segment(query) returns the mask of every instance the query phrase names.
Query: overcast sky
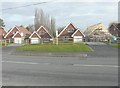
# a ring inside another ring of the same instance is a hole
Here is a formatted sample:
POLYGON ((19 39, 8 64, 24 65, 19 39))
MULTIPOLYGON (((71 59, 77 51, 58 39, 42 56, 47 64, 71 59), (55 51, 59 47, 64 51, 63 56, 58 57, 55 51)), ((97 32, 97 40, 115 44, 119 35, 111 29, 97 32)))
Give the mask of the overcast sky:
MULTIPOLYGON (((26 26, 34 23, 34 19, 35 9, 38 8, 43 9, 43 11, 56 19, 56 25, 57 27, 61 27, 65 26, 70 22, 71 22, 75 25, 82 30, 85 30, 88 26, 99 23, 101 22, 107 26, 112 22, 116 22, 118 18, 118 2, 113 0, 111 1, 113 2, 103 2, 102 0, 99 2, 79 2, 60 2, 52 1, 47 3, 36 5, 34 5, 26 7, 19 8, 6 10, 2 10, 2 15, 0 12, 0 17, 5 20, 4 21, 6 26, 6 30, 8 30, 15 25, 22 25, 26 26)), ((27 0, 23 1, 25 2, 3 2, 2 5, 2 9, 8 8, 15 7, 32 4, 35 3, 40 3, 38 2, 26 2, 27 0)))

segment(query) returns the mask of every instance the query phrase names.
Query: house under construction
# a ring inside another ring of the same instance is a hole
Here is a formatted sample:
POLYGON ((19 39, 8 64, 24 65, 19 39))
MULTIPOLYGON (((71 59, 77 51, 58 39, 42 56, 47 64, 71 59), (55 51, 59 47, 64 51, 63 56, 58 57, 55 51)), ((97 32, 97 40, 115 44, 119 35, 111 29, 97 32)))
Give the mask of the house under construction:
POLYGON ((99 23, 94 25, 93 25, 87 28, 84 33, 86 37, 85 36, 85 41, 90 42, 102 42, 109 41, 111 37, 111 35, 108 30, 104 25, 105 24, 99 23))

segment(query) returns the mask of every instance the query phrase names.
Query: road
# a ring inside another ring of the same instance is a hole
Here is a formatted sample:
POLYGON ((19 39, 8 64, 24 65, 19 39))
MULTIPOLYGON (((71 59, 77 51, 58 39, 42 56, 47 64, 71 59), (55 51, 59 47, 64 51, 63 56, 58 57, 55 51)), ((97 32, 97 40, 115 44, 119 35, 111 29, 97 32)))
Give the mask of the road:
POLYGON ((14 51, 17 46, 12 46, 4 47, 2 50, 2 82, 4 86, 117 86, 118 84, 118 50, 115 48, 104 44, 96 45, 91 44, 90 46, 97 52, 92 53, 88 53, 87 52, 88 56, 87 58, 74 57, 51 57, 31 56, 20 56, 10 55, 10 52, 14 51))

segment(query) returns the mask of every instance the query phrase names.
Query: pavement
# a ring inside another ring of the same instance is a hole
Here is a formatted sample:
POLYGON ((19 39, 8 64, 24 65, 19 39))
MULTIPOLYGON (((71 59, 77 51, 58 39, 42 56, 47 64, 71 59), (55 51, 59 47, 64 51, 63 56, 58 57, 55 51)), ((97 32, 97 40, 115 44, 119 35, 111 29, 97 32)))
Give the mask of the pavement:
POLYGON ((85 58, 77 57, 52 57, 30 56, 12 55, 9 53, 13 52, 16 48, 17 47, 21 45, 17 45, 17 44, 5 47, 2 48, 2 84, 5 86, 117 86, 118 84, 118 49, 108 45, 104 44, 98 44, 100 43, 96 44, 87 44, 91 47, 96 51, 93 53, 86 53, 89 55, 85 58))

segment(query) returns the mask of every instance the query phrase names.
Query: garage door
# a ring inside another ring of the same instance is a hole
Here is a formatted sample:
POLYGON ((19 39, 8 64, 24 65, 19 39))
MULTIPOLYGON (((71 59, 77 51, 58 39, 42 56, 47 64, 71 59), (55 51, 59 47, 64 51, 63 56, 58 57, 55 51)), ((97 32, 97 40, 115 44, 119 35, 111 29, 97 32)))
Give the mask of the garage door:
POLYGON ((22 38, 14 38, 14 43, 21 44, 22 42, 22 38))
POLYGON ((40 39, 38 38, 31 38, 31 44, 39 44, 40 43, 40 39))
POLYGON ((82 36, 74 36, 74 43, 77 43, 82 42, 83 38, 82 36))

